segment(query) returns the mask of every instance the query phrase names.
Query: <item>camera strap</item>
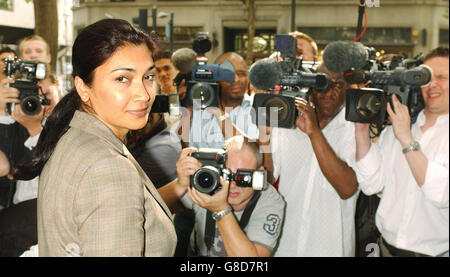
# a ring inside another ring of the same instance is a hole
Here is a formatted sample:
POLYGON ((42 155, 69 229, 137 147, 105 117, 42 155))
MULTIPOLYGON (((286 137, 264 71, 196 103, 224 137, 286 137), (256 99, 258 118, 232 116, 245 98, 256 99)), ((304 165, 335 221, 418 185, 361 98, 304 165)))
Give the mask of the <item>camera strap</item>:
MULTIPOLYGON (((205 231, 204 241, 208 252, 212 246, 214 239, 216 228, 216 223, 212 217, 212 213, 208 210, 206 214, 205 231)), ((241 217, 239 221, 239 225, 241 229, 245 233, 244 229, 247 225, 254 209, 261 194, 261 191, 255 191, 255 192, 251 199, 246 206, 241 217)))

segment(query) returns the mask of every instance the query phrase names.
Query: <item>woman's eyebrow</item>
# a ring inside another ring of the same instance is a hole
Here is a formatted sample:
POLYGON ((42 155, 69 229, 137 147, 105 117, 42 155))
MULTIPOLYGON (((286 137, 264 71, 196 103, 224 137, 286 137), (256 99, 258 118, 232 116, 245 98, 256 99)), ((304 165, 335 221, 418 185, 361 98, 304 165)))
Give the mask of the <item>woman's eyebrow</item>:
POLYGON ((123 67, 119 68, 118 68, 111 71, 111 73, 118 71, 124 71, 135 72, 135 69, 131 68, 123 67))
MULTIPOLYGON (((118 71, 123 71, 136 72, 136 70, 132 68, 124 67, 120 67, 122 68, 118 68, 111 71, 111 73, 118 71)), ((148 71, 152 70, 155 66, 153 65, 149 67, 146 71, 148 71)))

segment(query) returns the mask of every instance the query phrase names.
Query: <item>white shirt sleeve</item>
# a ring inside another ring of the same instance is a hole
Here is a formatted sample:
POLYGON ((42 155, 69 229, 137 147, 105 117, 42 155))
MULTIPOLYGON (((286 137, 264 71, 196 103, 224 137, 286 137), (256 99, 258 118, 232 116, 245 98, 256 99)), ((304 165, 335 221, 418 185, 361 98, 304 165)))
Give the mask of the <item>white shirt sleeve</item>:
POLYGON ((380 192, 383 190, 385 182, 384 182, 382 158, 381 151, 378 144, 372 143, 368 153, 361 160, 356 163, 354 168, 360 188, 367 195, 372 195, 380 192))
POLYGON ((28 148, 28 149, 32 151, 35 146, 36 146, 40 136, 40 133, 32 137, 30 137, 24 142, 24 146, 28 148))
POLYGON ((439 208, 449 208, 449 157, 448 153, 439 153, 434 160, 428 160, 428 164, 426 172, 425 179, 424 183, 421 188, 426 198, 439 208))
POLYGON ((277 128, 272 128, 271 140, 270 144, 271 148, 273 167, 273 175, 275 180, 279 179, 280 171, 280 155, 278 147, 279 141, 279 129, 277 128))

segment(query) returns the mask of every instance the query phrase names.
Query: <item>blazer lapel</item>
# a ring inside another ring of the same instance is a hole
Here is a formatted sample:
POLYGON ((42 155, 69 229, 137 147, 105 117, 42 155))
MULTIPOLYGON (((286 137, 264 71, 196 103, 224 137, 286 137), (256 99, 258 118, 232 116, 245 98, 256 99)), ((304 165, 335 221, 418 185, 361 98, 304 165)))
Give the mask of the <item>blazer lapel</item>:
POLYGON ((124 144, 123 148, 124 152, 129 160, 132 162, 138 171, 141 178, 143 180, 144 186, 147 190, 153 197, 158 203, 170 219, 173 221, 173 217, 172 214, 166 204, 164 200, 163 200, 151 181, 148 177, 146 173, 145 173, 137 162, 132 155, 128 150, 124 144))

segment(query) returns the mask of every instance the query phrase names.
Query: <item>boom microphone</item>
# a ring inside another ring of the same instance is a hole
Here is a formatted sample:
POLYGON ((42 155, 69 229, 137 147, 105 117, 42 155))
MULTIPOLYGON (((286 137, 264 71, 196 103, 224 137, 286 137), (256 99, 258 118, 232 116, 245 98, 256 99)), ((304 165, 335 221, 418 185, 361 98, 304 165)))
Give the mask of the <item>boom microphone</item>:
POLYGON ((268 90, 273 88, 277 85, 280 84, 282 72, 281 67, 279 62, 274 59, 269 58, 265 58, 258 61, 252 65, 249 71, 249 79, 251 83, 256 89, 261 90, 268 90))
POLYGON ((366 65, 369 58, 369 54, 364 45, 358 42, 346 42, 338 41, 328 44, 324 51, 323 60, 325 65, 328 70, 332 72, 338 73, 342 73, 347 71, 353 68, 362 68, 366 65))
POLYGON ((191 49, 187 48, 182 48, 180 49, 179 49, 173 53, 171 59, 173 64, 180 72, 180 74, 183 74, 190 73, 192 69, 196 66, 197 62, 196 58, 197 56, 195 52, 191 49))

